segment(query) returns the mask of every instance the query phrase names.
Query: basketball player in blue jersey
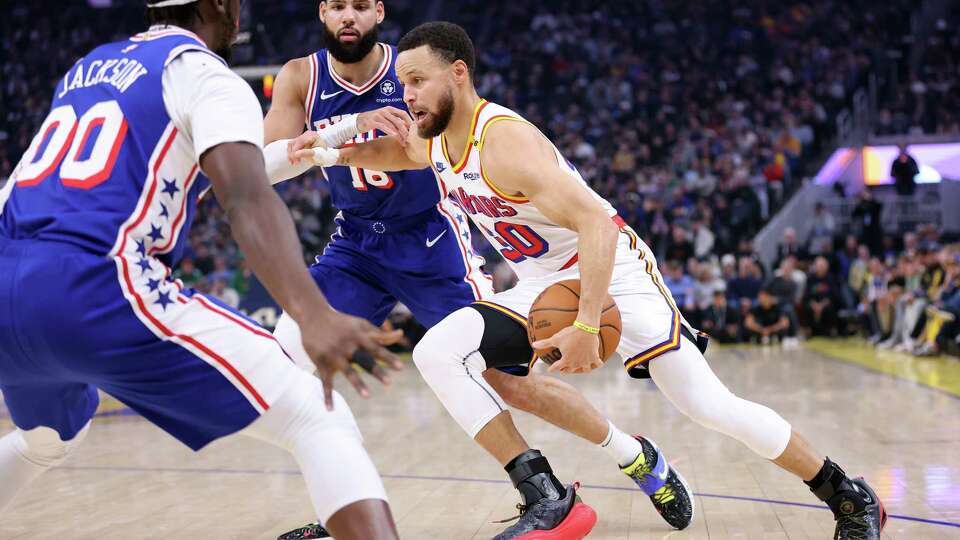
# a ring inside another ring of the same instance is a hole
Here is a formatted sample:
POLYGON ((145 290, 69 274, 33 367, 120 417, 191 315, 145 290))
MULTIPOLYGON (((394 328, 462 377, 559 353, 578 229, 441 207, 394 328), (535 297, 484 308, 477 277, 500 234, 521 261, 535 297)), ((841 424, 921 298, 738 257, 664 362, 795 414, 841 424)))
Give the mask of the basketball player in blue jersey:
MULTIPOLYGON (((520 279, 516 287, 455 312, 429 330, 412 354, 421 374, 459 425, 504 466, 524 500, 522 518, 497 538, 557 538, 542 531, 562 529, 579 506, 554 475, 545 457, 529 448, 491 388, 474 375, 504 365, 526 364, 532 354, 525 323, 532 303, 547 286, 568 279, 580 279, 581 287, 576 323, 533 345, 539 349, 558 348, 563 356, 549 368, 556 373, 585 373, 602 365, 599 350, 600 315, 608 292, 617 303, 624 326, 617 352, 631 376, 646 374, 678 409, 700 424, 739 440, 756 453, 800 478, 834 512, 836 540, 878 540, 887 516, 873 489, 861 478, 851 478, 837 465, 819 453, 775 411, 734 395, 711 370, 703 354, 706 343, 694 334, 661 281, 653 254, 602 197, 592 191, 576 169, 538 129, 508 108, 482 100, 472 83, 476 64, 474 46, 464 30, 451 23, 434 22, 421 25, 402 37, 398 46, 397 72, 404 86, 404 100, 417 122, 406 140, 391 136, 340 149, 327 148, 318 134, 304 134, 291 147, 295 160, 306 159, 324 167, 335 164, 401 170, 432 166, 449 192, 490 241, 502 245, 505 257, 520 279)), ((603 422, 581 412, 561 417, 548 408, 536 413, 574 432, 603 422)), ((564 537, 579 538, 570 527, 564 537)))
POLYGON ((98 404, 98 389, 112 395, 194 450, 234 433, 260 439, 291 452, 301 467, 316 513, 340 539, 398 538, 381 480, 366 453, 349 407, 329 386, 334 373, 345 372, 358 389, 361 384, 346 360, 359 348, 396 366, 398 361, 380 345, 394 339, 363 320, 332 310, 304 267, 290 214, 269 184, 262 155, 263 120, 259 104, 247 84, 229 70, 224 59, 239 27, 240 0, 153 0, 147 3, 151 29, 128 39, 98 47, 76 63, 57 85, 48 116, 0 194, 0 390, 16 429, 0 438, 0 510, 41 473, 62 462, 84 439, 98 404), (304 331, 301 346, 319 369, 324 383, 295 366, 270 334, 239 313, 169 277, 182 255, 199 193, 211 185, 230 219, 233 234, 262 283, 304 331))
MULTIPOLYGON (((333 166, 322 169, 331 189, 334 205, 341 210, 337 218, 338 228, 331 242, 309 271, 334 308, 380 325, 398 300, 407 305, 421 324, 430 327, 458 309, 492 295, 489 279, 479 270, 484 261, 472 252, 467 220, 459 206, 446 199, 431 168, 386 172, 354 167, 333 166)), ((312 167, 311 163, 292 164, 287 153, 292 139, 301 135, 305 128, 321 137, 325 146, 333 148, 369 141, 383 136, 406 137, 411 120, 402 99, 402 89, 395 71, 396 47, 377 42, 377 27, 385 17, 384 3, 370 0, 327 0, 318 4, 327 49, 289 62, 281 70, 274 87, 273 102, 265 122, 267 172, 274 183, 297 176, 312 167)), ((688 488, 651 441, 625 434, 602 417, 575 388, 554 378, 541 376, 513 377, 506 372, 526 374, 522 365, 484 372, 484 378, 512 406, 551 420, 539 411, 549 410, 554 417, 587 416, 596 420, 585 430, 575 428, 572 432, 604 448, 629 477, 642 487, 664 519, 674 528, 686 528, 693 516, 693 501, 688 488)), ((300 365, 310 365, 298 344, 301 334, 292 318, 283 314, 274 335, 300 365)), ((282 540, 327 537, 327 533, 320 524, 311 524, 281 536, 282 540)))

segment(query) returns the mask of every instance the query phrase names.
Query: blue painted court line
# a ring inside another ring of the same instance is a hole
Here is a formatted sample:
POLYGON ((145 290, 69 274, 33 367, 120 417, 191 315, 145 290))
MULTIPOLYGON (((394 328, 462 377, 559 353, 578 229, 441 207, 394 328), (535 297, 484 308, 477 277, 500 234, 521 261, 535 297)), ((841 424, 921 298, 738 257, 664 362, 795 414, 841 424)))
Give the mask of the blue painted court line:
MULTIPOLYGON (((295 470, 218 469, 192 468, 163 468, 108 466, 60 466, 56 469, 83 471, 146 472, 194 474, 234 474, 257 475, 280 475, 299 476, 301 471, 295 470)), ((829 510, 824 505, 751 497, 694 492, 694 495, 703 498, 708 498, 763 503, 777 505, 800 507, 821 510, 829 510)), ((437 476, 429 476, 394 474, 382 474, 382 478, 389 479, 434 481, 495 484, 501 485, 510 484, 507 480, 437 476)), ((945 527, 960 528, 960 522, 936 520, 905 515, 889 514, 887 518, 945 527)), ((617 491, 638 492, 638 488, 586 484, 582 484, 582 488, 617 491)))

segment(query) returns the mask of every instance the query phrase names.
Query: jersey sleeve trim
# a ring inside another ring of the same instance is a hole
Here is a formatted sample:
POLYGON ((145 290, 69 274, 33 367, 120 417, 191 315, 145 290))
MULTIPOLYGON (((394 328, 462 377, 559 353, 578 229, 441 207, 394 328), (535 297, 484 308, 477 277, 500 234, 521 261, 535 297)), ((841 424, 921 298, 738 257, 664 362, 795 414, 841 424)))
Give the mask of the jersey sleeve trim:
MULTIPOLYGON (((529 203, 529 199, 521 195, 512 195, 505 192, 501 189, 485 174, 481 159, 480 166, 480 170, 481 176, 490 189, 509 202, 521 204, 529 203)), ((477 146, 478 152, 481 152, 485 141, 487 130, 494 123, 505 120, 526 123, 530 123, 525 120, 516 116, 506 115, 496 115, 487 120, 482 129, 477 146)))
POLYGON ((319 83, 319 64, 316 52, 308 57, 310 73, 310 77, 308 87, 309 88, 305 103, 305 122, 307 130, 312 130, 311 121, 319 83))
POLYGON ((494 123, 505 120, 519 122, 529 124, 529 122, 521 118, 508 115, 497 115, 488 119, 481 131, 481 134, 479 138, 478 151, 482 151, 485 141, 488 128, 494 123))
POLYGON ((520 204, 525 204, 530 202, 529 198, 521 195, 512 195, 505 192, 501 189, 493 182, 489 178, 485 173, 481 159, 479 167, 481 176, 488 187, 500 197, 511 203, 520 204))
MULTIPOLYGON (((462 155, 460 161, 453 166, 453 174, 460 174, 468 163, 471 151, 477 140, 475 136, 479 118, 483 110, 490 103, 482 98, 477 104, 475 108, 469 131, 470 137, 467 141, 462 155)), ((441 147, 445 158, 450 164, 454 163, 449 154, 447 140, 444 134, 441 134, 441 147)))

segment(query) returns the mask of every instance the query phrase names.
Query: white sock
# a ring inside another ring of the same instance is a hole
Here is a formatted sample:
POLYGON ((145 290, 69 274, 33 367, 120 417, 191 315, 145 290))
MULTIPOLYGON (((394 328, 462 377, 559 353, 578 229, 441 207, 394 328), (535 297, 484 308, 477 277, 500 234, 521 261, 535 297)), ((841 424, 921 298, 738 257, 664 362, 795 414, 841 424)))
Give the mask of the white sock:
POLYGON ((45 471, 47 467, 36 464, 26 459, 21 450, 25 447, 21 431, 17 430, 0 438, 0 512, 14 499, 18 492, 45 471))
POLYGON ((631 436, 618 429, 613 423, 608 420, 609 429, 608 434, 603 443, 599 445, 602 448, 613 458, 620 467, 624 467, 632 464, 643 449, 641 443, 631 436))

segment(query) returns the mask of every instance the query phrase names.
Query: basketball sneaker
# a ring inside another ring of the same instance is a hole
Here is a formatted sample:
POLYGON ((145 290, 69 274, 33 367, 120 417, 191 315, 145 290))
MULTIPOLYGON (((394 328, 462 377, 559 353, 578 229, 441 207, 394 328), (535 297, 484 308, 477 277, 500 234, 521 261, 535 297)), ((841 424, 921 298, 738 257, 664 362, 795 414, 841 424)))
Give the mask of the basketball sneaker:
POLYGON ((887 515, 881 501, 862 477, 851 480, 845 480, 843 485, 826 502, 834 511, 837 523, 835 531, 834 540, 880 540, 880 535, 887 519, 887 515))
POLYGON ((593 508, 582 502, 576 492, 579 488, 579 483, 567 486, 565 497, 558 500, 543 498, 528 506, 517 504, 520 515, 513 519, 518 521, 496 536, 492 540, 579 540, 587 536, 597 522, 597 515, 593 508))
POLYGON ((302 540, 324 538, 331 538, 331 536, 325 528, 318 523, 312 523, 300 528, 290 531, 279 536, 277 540, 302 540))
POLYGON ((693 495, 683 477, 669 465, 662 453, 654 442, 638 435, 633 437, 642 444, 643 450, 632 464, 621 468, 622 472, 631 478, 650 499, 657 511, 669 525, 679 530, 686 528, 692 521, 695 511, 693 495))

